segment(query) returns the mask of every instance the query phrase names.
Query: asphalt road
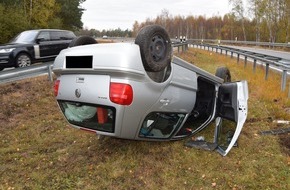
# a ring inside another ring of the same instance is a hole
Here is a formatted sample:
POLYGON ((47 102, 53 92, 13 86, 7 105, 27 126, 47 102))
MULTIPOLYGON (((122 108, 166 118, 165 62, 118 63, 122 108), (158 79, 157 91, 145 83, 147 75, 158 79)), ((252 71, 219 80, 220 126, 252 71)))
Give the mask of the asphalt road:
MULTIPOLYGON (((18 68, 12 67, 8 68, 6 68, 2 71, 8 71, 9 70, 16 69, 18 68)), ((31 65, 43 64, 41 62, 39 63, 34 63, 31 65)), ((53 63, 53 61, 47 61, 49 62, 45 62, 48 63, 50 62, 53 63)), ((1 70, 0 73, 1 75, 1 70)))

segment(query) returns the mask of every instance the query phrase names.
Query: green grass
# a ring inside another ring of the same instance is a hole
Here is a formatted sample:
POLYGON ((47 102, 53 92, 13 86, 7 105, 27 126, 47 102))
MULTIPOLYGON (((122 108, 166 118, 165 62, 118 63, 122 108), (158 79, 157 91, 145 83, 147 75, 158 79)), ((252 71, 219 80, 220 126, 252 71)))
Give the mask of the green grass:
MULTIPOLYGON (((99 141, 96 136, 70 127, 61 114, 53 96, 52 85, 45 76, 11 84, 1 85, 0 92, 0 189, 155 189, 290 189, 290 149, 289 135, 277 136, 259 136, 259 131, 272 129, 280 127, 272 121, 278 119, 290 120, 290 116, 284 111, 290 107, 290 103, 286 93, 280 93, 280 75, 271 71, 269 81, 264 81, 264 72, 262 68, 257 69, 256 74, 252 74, 251 63, 245 69, 242 61, 238 65, 235 59, 200 50, 191 49, 186 53, 178 55, 213 74, 218 66, 226 66, 230 68, 233 80, 248 79, 250 94, 248 119, 239 138, 239 146, 231 151, 226 157, 222 157, 218 153, 188 148, 183 145, 185 141, 167 142, 149 142, 122 140, 106 137, 99 141)), ((197 135, 206 135, 213 129, 211 128, 197 135)))

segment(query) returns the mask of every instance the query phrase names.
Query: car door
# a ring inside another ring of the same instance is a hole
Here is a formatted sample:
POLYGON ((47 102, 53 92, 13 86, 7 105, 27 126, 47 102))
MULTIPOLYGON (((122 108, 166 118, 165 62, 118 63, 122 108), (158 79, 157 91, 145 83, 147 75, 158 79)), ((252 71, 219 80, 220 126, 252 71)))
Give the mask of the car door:
POLYGON ((162 92, 159 97, 156 103, 147 111, 148 113, 144 119, 140 128, 138 136, 140 138, 147 138, 163 140, 167 139, 171 139, 172 137, 182 125, 187 115, 191 111, 194 106, 196 98, 197 84, 197 77, 196 73, 186 69, 177 65, 172 65, 172 75, 166 87, 162 92))
POLYGON ((216 121, 216 126, 214 138, 214 143, 217 144, 217 150, 221 155, 226 156, 231 149, 236 145, 237 141, 245 122, 247 117, 248 107, 247 103, 248 97, 248 85, 246 81, 239 81, 241 82, 227 83, 222 84, 219 88, 216 111, 217 118, 216 121))
POLYGON ((53 53, 54 49, 53 44, 52 44, 50 35, 49 31, 41 31, 38 36, 37 40, 39 47, 40 54, 40 58, 45 58, 49 57, 55 53, 53 53))
POLYGON ((246 81, 242 81, 238 82, 224 83, 218 86, 217 92, 217 96, 216 101, 213 112, 213 119, 204 120, 200 123, 199 120, 194 120, 190 123, 191 127, 184 125, 179 132, 177 136, 181 134, 185 136, 191 136, 195 134, 199 131, 199 128, 204 128, 210 126, 210 122, 215 119, 215 128, 211 131, 214 133, 214 137, 213 142, 208 142, 204 140, 190 140, 184 145, 191 147, 208 150, 217 150, 221 155, 226 156, 233 147, 237 145, 237 141, 246 120, 247 116, 248 85, 246 81), (188 130, 186 134, 183 130, 192 127, 192 125, 197 125, 196 130, 188 130))
POLYGON ((53 46, 53 55, 58 55, 61 50, 67 48, 70 41, 69 39, 66 39, 65 34, 65 32, 61 31, 51 31, 50 34, 51 38, 51 42, 53 46))

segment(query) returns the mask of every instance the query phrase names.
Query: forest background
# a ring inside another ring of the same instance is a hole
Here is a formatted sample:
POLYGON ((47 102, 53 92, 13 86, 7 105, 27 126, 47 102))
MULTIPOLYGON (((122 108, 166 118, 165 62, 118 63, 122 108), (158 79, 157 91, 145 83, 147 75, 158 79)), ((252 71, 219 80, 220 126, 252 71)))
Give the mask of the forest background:
POLYGON ((168 32, 170 37, 174 38, 184 36, 189 39, 212 39, 229 40, 288 43, 290 39, 290 0, 247 0, 247 7, 242 0, 228 0, 232 8, 231 12, 222 16, 216 15, 209 17, 201 15, 191 15, 187 16, 179 15, 171 15, 169 11, 165 9, 161 10, 161 13, 154 18, 148 18, 142 22, 135 21, 131 29, 121 30, 120 28, 100 31, 99 30, 84 28, 81 19, 84 10, 80 5, 86 0, 48 0, 44 1, 22 0, 0 0, 0 43, 6 43, 18 33, 24 30, 42 28, 55 28, 72 30, 78 35, 90 35, 96 37, 101 37, 105 35, 111 37, 135 37, 138 31, 144 26, 150 24, 158 24, 163 26, 168 32))

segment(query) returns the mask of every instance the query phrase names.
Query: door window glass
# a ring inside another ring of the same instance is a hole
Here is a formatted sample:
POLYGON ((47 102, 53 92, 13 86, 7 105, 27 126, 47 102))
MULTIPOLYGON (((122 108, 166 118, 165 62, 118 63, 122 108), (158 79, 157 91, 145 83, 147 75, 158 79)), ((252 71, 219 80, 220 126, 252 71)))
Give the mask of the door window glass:
POLYGON ((50 32, 51 38, 52 40, 56 41, 57 40, 61 40, 62 34, 62 32, 58 31, 60 32, 56 31, 52 31, 54 32, 50 32))
POLYGON ((142 127, 139 133, 139 137, 154 138, 169 138, 180 126, 182 124, 185 117, 185 114, 179 113, 150 113, 145 119, 142 124, 142 127))
POLYGON ((63 32, 62 35, 61 39, 66 40, 71 40, 75 38, 75 36, 73 32, 67 31, 69 32, 63 32))
POLYGON ((38 39, 41 39, 41 41, 49 41, 50 40, 50 36, 49 32, 40 32, 39 37, 38 35, 38 39))
MULTIPOLYGON (((222 120, 222 124, 220 124, 220 125, 217 132, 218 132, 217 138, 217 142, 220 148, 224 150, 225 151, 229 145, 232 140, 234 134, 236 129, 236 123, 232 122, 228 120, 222 120)), ((235 146, 237 146, 237 142, 235 142, 235 146)))

